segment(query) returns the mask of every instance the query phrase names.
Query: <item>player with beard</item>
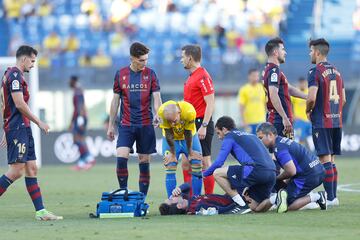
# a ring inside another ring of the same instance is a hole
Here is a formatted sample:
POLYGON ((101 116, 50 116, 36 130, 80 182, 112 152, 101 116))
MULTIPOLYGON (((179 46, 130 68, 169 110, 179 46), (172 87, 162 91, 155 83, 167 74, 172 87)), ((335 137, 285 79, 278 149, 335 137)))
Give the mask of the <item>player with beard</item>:
POLYGON ((284 73, 280 69, 280 64, 286 63, 285 62, 286 53, 283 40, 279 38, 275 38, 268 41, 265 47, 265 49, 268 59, 263 74, 263 83, 266 90, 267 98, 267 106, 268 112, 267 117, 267 121, 273 124, 278 132, 279 136, 286 136, 292 139, 293 135, 293 118, 292 107, 290 99, 290 96, 306 99, 307 95, 291 85, 289 83, 284 73))

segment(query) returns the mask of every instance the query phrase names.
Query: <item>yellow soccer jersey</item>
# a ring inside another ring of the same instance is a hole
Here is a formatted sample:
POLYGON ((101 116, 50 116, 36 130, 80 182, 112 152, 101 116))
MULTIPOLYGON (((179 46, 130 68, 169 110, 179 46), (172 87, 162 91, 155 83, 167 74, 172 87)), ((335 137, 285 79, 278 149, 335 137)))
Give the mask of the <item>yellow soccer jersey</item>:
MULTIPOLYGON (((296 119, 300 119, 306 121, 308 121, 306 114, 306 100, 298 98, 292 97, 291 96, 291 101, 293 105, 294 118, 296 119)), ((303 92, 306 94, 308 93, 308 90, 306 88, 303 92)))
POLYGON ((196 112, 194 108, 190 103, 183 101, 176 102, 171 100, 166 102, 161 105, 158 111, 158 115, 160 119, 160 126, 163 130, 162 132, 165 137, 165 133, 164 129, 172 129, 174 133, 174 140, 183 140, 184 138, 184 130, 191 130, 193 135, 195 135, 196 131, 195 119, 196 117, 196 112), (180 115, 180 122, 172 128, 171 124, 164 118, 164 114, 163 111, 165 106, 171 104, 177 104, 179 107, 181 112, 180 115))
POLYGON ((254 87, 249 83, 240 88, 238 95, 238 103, 244 107, 244 117, 243 121, 247 124, 255 124, 260 123, 265 121, 266 115, 266 108, 265 110, 266 102, 266 97, 263 85, 261 83, 257 83, 254 87))

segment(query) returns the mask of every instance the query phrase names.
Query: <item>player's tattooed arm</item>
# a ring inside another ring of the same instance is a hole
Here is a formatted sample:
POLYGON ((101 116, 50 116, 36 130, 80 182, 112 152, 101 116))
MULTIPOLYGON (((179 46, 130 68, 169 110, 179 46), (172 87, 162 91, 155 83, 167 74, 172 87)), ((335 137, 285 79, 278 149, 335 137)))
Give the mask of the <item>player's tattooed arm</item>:
POLYGON ((165 131, 165 137, 168 144, 170 148, 170 152, 174 155, 175 155, 175 145, 174 134, 172 129, 164 129, 165 131))
POLYGON ((187 147, 188 154, 191 155, 192 149, 192 139, 193 141, 192 131, 190 130, 184 130, 184 135, 187 147))

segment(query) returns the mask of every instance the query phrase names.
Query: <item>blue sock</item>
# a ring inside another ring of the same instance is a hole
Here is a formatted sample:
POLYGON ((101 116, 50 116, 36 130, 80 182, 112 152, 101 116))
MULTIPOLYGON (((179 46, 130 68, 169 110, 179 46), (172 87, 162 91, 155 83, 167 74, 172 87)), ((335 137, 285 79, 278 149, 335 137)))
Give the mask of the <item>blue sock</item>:
POLYGON ((337 188, 338 174, 336 166, 336 164, 332 164, 333 172, 334 176, 333 181, 333 193, 335 199, 337 196, 337 188))
POLYGON ((176 187, 177 182, 176 181, 176 175, 177 163, 173 162, 170 162, 166 167, 166 177, 165 182, 168 199, 172 194, 172 192, 176 187))
POLYGON ((34 206, 37 212, 38 211, 44 209, 42 197, 40 188, 39 188, 36 177, 25 177, 25 182, 27 190, 32 200, 34 206))
POLYGON ((333 176, 334 178, 332 164, 331 162, 327 162, 323 164, 323 165, 325 169, 325 178, 323 184, 325 190, 327 194, 327 199, 331 201, 332 200, 334 199, 333 190, 333 176))
POLYGON ((126 158, 121 157, 117 157, 117 176, 120 189, 121 188, 127 188, 128 178, 128 172, 127 163, 128 159, 126 158))
POLYGON ((140 163, 139 166, 140 173, 139 180, 139 191, 143 193, 145 194, 143 195, 147 195, 147 193, 149 188, 150 178, 150 170, 149 163, 140 163))
POLYGON ((192 184, 193 194, 194 196, 198 196, 201 195, 202 185, 202 179, 201 164, 201 160, 192 159, 190 162, 192 171, 192 184))
POLYGON ((3 175, 0 178, 0 196, 2 195, 13 182, 13 181, 8 178, 7 176, 3 175))

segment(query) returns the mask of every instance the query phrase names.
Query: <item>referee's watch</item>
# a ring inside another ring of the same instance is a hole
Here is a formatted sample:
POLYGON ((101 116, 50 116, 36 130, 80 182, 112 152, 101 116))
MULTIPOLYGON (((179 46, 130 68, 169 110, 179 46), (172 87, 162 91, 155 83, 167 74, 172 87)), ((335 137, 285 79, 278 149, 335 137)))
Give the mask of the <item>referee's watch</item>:
POLYGON ((202 124, 201 125, 206 128, 208 125, 208 123, 206 122, 202 122, 202 124))

